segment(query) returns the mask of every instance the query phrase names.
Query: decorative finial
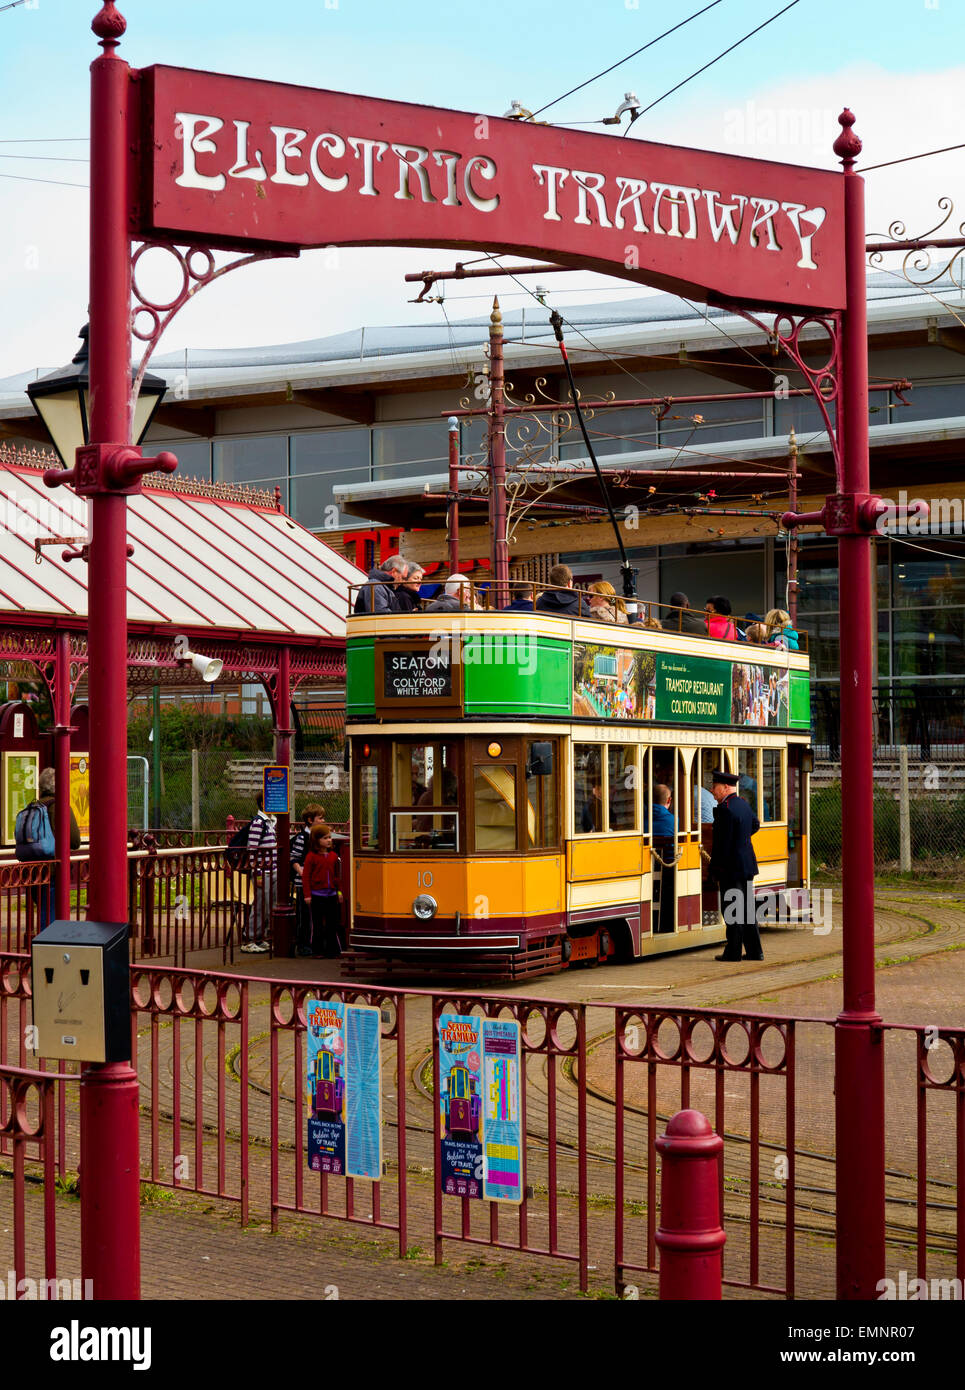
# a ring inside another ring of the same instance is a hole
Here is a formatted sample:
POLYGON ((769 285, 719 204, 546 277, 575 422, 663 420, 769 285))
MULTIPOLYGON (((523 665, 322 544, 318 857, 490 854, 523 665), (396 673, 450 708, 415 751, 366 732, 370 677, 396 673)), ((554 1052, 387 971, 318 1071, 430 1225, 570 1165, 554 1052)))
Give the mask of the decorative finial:
POLYGON ((789 445, 792 450, 796 450, 797 446, 796 432, 792 424, 789 430, 789 445))
POLYGON ((851 128, 855 121, 855 115, 846 107, 839 116, 838 121, 843 130, 833 144, 833 151, 841 160, 847 170, 862 151, 862 142, 853 132, 851 128))
POLYGON ((114 0, 105 0, 104 4, 91 23, 92 30, 99 40, 106 53, 116 47, 126 30, 126 20, 116 9, 114 0))
POLYGON ((502 317, 499 304, 498 297, 494 297, 493 306, 490 319, 493 331, 501 332, 502 328, 502 317))

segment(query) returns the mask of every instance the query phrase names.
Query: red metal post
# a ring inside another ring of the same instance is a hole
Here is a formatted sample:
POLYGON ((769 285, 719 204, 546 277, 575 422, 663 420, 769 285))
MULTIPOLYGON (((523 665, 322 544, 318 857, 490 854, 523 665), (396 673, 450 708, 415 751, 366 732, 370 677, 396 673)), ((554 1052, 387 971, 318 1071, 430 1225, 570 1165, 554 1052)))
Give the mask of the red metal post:
POLYGON ((843 129, 834 146, 844 166, 847 307, 843 317, 842 358, 837 423, 842 458, 839 502, 844 515, 853 506, 856 522, 839 539, 840 639, 842 822, 848 829, 842 841, 843 1006, 835 1030, 837 1298, 871 1300, 885 1271, 884 1114, 883 1034, 875 1003, 874 945, 873 736, 873 588, 871 531, 860 519, 870 484, 868 436, 867 343, 863 180, 852 168, 862 144, 850 130, 855 118, 846 110, 839 119, 843 129))
POLYGON ((70 761, 70 679, 69 634, 62 631, 56 634, 55 652, 54 727, 55 800, 54 805, 56 884, 54 900, 54 915, 57 920, 68 920, 70 915, 70 793, 69 781, 70 761))
MULTIPOLYGON (((274 954, 280 956, 293 955, 294 937, 294 909, 291 899, 290 840, 290 812, 278 815, 276 833, 277 843, 276 894, 272 915, 272 937, 274 954)), ((275 735, 275 763, 287 767, 291 779, 291 710, 290 649, 286 645, 280 649, 277 680, 274 695, 275 735)))
POLYGON ((722 1254, 726 1238, 721 1222, 719 1191, 719 1165, 724 1143, 701 1112, 685 1108, 672 1117, 664 1134, 656 1139, 656 1148, 662 1159, 660 1224, 655 1237, 660 1251, 659 1274, 659 1296, 661 1300, 721 1300, 722 1254))
MULTIPOLYGON (((449 416, 448 424, 449 493, 454 495, 459 489, 459 423, 455 416, 449 416)), ((449 574, 458 574, 458 563, 459 505, 457 497, 453 496, 448 508, 448 530, 449 574)))
MULTIPOLYGON (((791 622, 791 626, 796 628, 798 604, 798 565, 799 545, 797 527, 790 528, 787 562, 787 609, 791 622)), ((796 513, 798 502, 798 448, 793 426, 790 431, 789 448, 790 463, 789 472, 789 510, 796 513)))
MULTIPOLYGON (((128 221, 131 196, 128 167, 130 71, 114 50, 127 25, 112 3, 105 3, 91 25, 104 51, 91 65, 90 235, 90 443, 120 445, 130 444, 131 409, 130 256, 128 221)), ((91 843, 88 917, 103 922, 127 922, 127 727, 126 496, 104 491, 90 497, 91 532, 87 588, 96 601, 89 606, 89 676, 91 788, 91 843)), ((81 1080, 81 1276, 93 1281, 94 1297, 105 1301, 140 1298, 138 1087, 136 1075, 129 1062, 86 1066, 81 1080)))
POLYGON ((491 490, 490 507, 492 546, 492 570, 495 606, 500 607, 508 602, 508 582, 509 574, 506 499, 505 422, 503 342, 502 318, 497 298, 494 298, 490 323, 490 380, 489 445, 491 490))

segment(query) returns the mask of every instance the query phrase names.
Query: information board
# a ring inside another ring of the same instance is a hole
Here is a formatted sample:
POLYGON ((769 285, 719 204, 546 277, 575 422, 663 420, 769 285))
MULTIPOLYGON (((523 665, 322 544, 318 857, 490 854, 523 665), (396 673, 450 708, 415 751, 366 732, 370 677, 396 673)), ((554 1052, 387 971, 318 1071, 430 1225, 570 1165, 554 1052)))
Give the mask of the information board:
POLYGON ((37 797, 39 766, 39 754, 35 752, 14 753, 8 752, 2 754, 2 810, 3 838, 5 844, 15 844, 15 826, 17 813, 37 797))
POLYGON ((270 765, 263 768, 263 801, 265 813, 270 815, 289 814, 291 810, 290 792, 291 788, 290 768, 282 765, 270 765))
POLYGON ((479 1017, 442 1014, 438 1022, 439 1064, 440 1153, 438 1178, 443 1194, 481 1199, 483 1194, 483 1153, 481 1129, 482 1102, 481 1089, 481 1021, 479 1017))
POLYGON ((483 1058, 483 1196, 493 1200, 520 1204, 523 1196, 523 1162, 524 1140, 522 1129, 520 1025, 514 1020, 484 1019, 482 1023, 483 1058))

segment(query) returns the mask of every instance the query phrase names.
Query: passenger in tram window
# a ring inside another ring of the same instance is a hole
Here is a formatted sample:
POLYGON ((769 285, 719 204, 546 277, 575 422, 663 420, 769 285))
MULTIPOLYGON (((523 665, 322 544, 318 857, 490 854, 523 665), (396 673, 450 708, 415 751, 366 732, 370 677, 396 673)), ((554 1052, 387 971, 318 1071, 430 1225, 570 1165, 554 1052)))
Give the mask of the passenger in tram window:
POLYGON ((653 818, 653 833, 655 837, 668 838, 673 838, 675 833, 675 819, 671 810, 672 795, 670 787, 666 784, 657 782, 654 786, 652 814, 653 818))
POLYGON ((400 612, 404 613, 422 610, 422 605, 420 590, 424 577, 424 572, 420 566, 412 564, 408 569, 405 581, 399 585, 395 592, 400 612))
POLYGON ((725 596, 719 595, 710 597, 706 600, 705 609, 707 616, 707 631, 710 636, 723 640, 738 640, 737 628, 731 617, 732 609, 730 601, 725 596))
POLYGON ((715 801, 709 789, 699 783, 695 782, 694 789, 694 809, 695 819, 699 818, 700 825, 713 824, 715 805, 715 801))
POLYGON ((514 612, 532 612, 534 608, 534 587, 532 583, 526 582, 514 582, 511 588, 512 600, 503 611, 514 612))
POLYGON ((401 611, 397 591, 408 575, 408 563, 399 555, 389 557, 380 567, 375 568, 367 574, 368 586, 361 588, 356 600, 355 609, 356 614, 376 614, 401 611))
POLYGON ((582 602, 581 595, 573 587, 573 574, 567 565, 556 565, 550 571, 548 578, 549 588, 541 594, 535 604, 535 611, 562 617, 575 617, 586 616, 588 607, 582 602))
POLYGON ((444 595, 427 605, 425 612, 450 612, 463 611, 473 606, 471 598, 471 588, 469 579, 462 575, 451 575, 445 584, 444 595))
POLYGON ((591 785, 589 798, 583 804, 580 821, 582 833, 594 833, 602 830, 602 788, 598 782, 591 785))
POLYGON ((600 580, 590 585, 586 597, 589 614, 594 619, 627 626, 629 621, 625 600, 616 594, 613 585, 606 581, 600 580))
POLYGON ((690 607, 690 601, 687 595, 680 590, 671 595, 668 602, 671 607, 680 611, 667 616, 667 627, 671 630, 694 635, 707 635, 707 622, 695 610, 690 607))

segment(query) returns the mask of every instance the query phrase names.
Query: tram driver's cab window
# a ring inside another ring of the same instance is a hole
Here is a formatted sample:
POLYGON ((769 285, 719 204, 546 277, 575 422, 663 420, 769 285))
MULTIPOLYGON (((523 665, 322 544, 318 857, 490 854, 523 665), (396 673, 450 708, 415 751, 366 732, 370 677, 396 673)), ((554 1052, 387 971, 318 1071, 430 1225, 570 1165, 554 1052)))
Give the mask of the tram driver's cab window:
POLYGON ((514 763, 494 761, 476 765, 473 769, 473 818, 476 851, 481 853, 513 851, 517 849, 517 769, 514 763))
POLYGON ((457 851, 459 847, 459 766, 457 745, 453 743, 419 743, 395 742, 392 746, 391 850, 396 851, 457 851))

